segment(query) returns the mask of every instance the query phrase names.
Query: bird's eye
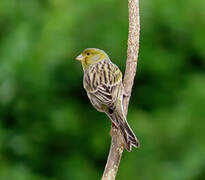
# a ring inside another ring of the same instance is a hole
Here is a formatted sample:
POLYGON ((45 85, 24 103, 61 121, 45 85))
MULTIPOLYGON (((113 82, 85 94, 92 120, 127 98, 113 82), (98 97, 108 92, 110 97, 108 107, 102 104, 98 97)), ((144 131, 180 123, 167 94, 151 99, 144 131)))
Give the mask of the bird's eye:
POLYGON ((91 54, 88 52, 87 55, 88 56, 91 54))

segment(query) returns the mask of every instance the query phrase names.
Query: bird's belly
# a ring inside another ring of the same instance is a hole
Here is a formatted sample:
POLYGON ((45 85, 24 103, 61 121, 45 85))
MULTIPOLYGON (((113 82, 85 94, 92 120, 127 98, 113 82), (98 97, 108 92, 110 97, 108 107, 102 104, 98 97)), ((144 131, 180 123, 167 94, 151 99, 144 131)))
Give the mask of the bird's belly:
POLYGON ((94 108, 101 112, 104 112, 104 110, 102 106, 102 102, 97 99, 96 97, 91 94, 87 92, 88 97, 91 103, 94 108))

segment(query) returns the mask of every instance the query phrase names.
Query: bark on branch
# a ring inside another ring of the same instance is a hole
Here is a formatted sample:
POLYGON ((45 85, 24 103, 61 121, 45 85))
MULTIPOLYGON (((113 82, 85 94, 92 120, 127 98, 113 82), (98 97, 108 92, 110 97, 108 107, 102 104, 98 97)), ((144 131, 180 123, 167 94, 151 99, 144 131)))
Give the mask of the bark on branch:
MULTIPOLYGON (((139 46, 139 34, 140 30, 139 9, 139 0, 128 0, 129 16, 129 28, 128 41, 127 56, 126 67, 123 84, 125 89, 126 95, 123 100, 123 103, 125 116, 127 116, 128 107, 134 81, 134 78, 136 73, 138 56, 139 46)), ((111 131, 111 135, 112 137, 110 151, 102 178, 102 180, 115 180, 123 151, 124 147, 123 146, 123 141, 120 133, 118 129, 117 130, 115 126, 112 126, 111 131)))

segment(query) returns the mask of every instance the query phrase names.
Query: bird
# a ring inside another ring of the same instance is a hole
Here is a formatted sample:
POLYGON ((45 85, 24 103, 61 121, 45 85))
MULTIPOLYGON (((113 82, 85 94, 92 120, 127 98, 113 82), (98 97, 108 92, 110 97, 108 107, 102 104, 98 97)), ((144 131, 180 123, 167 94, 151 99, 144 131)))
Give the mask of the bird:
POLYGON ((122 81, 122 74, 118 66, 113 63, 112 62, 107 54, 103 50, 95 48, 86 48, 80 55, 76 57, 76 61, 77 60, 81 62, 84 73, 83 81, 83 85, 89 99, 94 108, 96 108, 99 112, 103 112, 107 114, 111 121, 113 125, 119 129, 124 141, 123 143, 125 148, 129 153, 132 149, 132 146, 139 149, 140 144, 132 129, 130 127, 128 123, 124 114, 122 101, 125 93, 122 81))

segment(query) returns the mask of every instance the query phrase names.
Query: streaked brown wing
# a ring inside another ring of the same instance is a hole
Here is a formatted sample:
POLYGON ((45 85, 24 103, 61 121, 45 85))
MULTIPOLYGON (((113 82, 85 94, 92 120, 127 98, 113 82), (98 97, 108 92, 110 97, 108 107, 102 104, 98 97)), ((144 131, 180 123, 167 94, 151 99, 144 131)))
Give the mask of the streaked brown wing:
POLYGON ((103 111, 102 106, 103 105, 105 105, 110 108, 114 108, 117 100, 119 98, 121 98, 122 94, 122 75, 118 67, 108 60, 105 60, 95 65, 97 66, 91 68, 85 75, 84 80, 84 86, 87 92, 89 98, 93 106, 100 111, 103 111))

